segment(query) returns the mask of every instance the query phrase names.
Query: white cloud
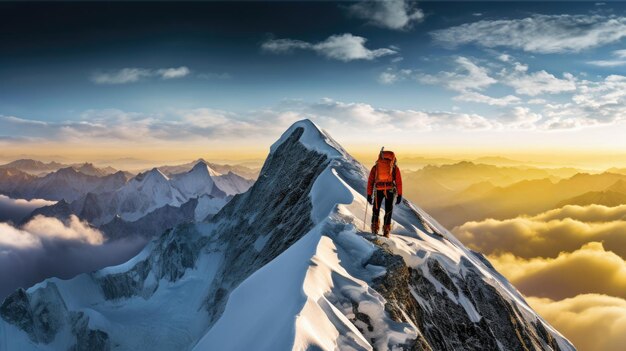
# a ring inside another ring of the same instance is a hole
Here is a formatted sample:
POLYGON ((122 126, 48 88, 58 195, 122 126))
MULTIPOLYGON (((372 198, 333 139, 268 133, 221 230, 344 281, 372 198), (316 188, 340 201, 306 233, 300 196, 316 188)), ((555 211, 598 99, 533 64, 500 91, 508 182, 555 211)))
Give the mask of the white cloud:
POLYGON ((491 77, 487 69, 479 66, 466 57, 459 57, 454 60, 457 65, 457 70, 453 72, 440 72, 436 75, 421 74, 417 76, 418 81, 427 84, 435 84, 443 86, 448 89, 459 92, 463 92, 469 90, 481 90, 493 84, 497 83, 497 80, 491 77))
POLYGON ((537 15, 520 19, 483 20, 431 32, 431 36, 438 42, 451 47, 466 44, 473 44, 489 48, 502 47, 507 47, 535 53, 559 53, 576 52, 595 47, 616 42, 626 36, 626 17, 594 15, 537 15))
POLYGON ((359 36, 355 36, 349 33, 338 35, 332 35, 325 40, 317 43, 309 43, 304 41, 289 39, 271 39, 263 43, 261 47, 264 51, 277 54, 282 54, 291 52, 295 50, 311 50, 325 57, 346 62, 356 60, 372 60, 384 56, 397 54, 397 50, 390 48, 381 48, 372 50, 365 47, 367 39, 359 36))
POLYGON ((501 54, 497 57, 498 59, 499 60, 503 62, 509 62, 511 60, 511 56, 507 54, 501 54))
MULTIPOLYGON (((496 111, 488 114, 468 113, 447 110, 437 111, 382 109, 365 103, 332 101, 282 104, 258 110, 243 111, 238 113, 208 108, 169 110, 158 113, 137 113, 113 109, 84 111, 79 120, 68 120, 56 122, 32 120, 11 116, 0 116, 0 131, 20 139, 0 140, 0 143, 56 142, 85 143, 120 141, 130 145, 152 142, 166 142, 179 143, 187 141, 225 142, 243 137, 261 139, 278 134, 292 122, 299 118, 326 119, 338 124, 342 121, 385 121, 388 128, 403 128, 407 130, 468 129, 492 129, 523 128, 556 129, 584 127, 601 123, 612 123, 626 118, 626 76, 611 76, 601 82, 575 80, 578 89, 571 102, 561 103, 550 103, 540 99, 534 99, 528 102, 535 104, 532 109, 522 106, 523 101, 514 95, 492 96, 485 94, 484 90, 497 82, 487 68, 478 66, 467 58, 457 58, 457 71, 443 72, 433 75, 418 74, 411 70, 388 70, 378 79, 386 85, 406 79, 416 79, 422 82, 442 85, 446 88, 457 93, 453 100, 480 103, 498 107, 496 111), (512 105, 516 107, 505 111, 500 108, 512 105)), ((519 84, 518 91, 532 93, 530 88, 519 84)), ((539 89, 543 91, 553 91, 557 88, 542 85, 539 89)))
POLYGON ((137 82, 141 79, 152 75, 151 71, 147 69, 139 68, 124 68, 117 71, 105 73, 95 73, 91 78, 92 81, 97 84, 123 84, 137 82))
POLYGON ((506 75, 502 81, 503 84, 508 85, 514 88, 516 93, 530 96, 534 96, 544 94, 553 94, 565 92, 571 92, 576 90, 575 78, 570 74, 565 73, 563 79, 558 78, 544 70, 538 71, 531 73, 526 73, 528 67, 523 65, 524 69, 519 69, 519 65, 515 67, 515 73, 506 75))
POLYGON ((190 69, 184 65, 180 67, 155 69, 139 68, 125 68, 115 71, 94 73, 91 77, 92 82, 99 84, 124 84, 137 82, 145 78, 154 77, 159 77, 163 79, 172 79, 185 77, 191 73, 190 69))
MULTIPOLYGON (((533 112, 529 108, 517 106, 512 109, 510 113, 511 119, 512 120, 507 123, 511 126, 519 128, 534 128, 536 125, 543 117, 541 114, 533 112)), ((506 118, 502 119, 506 121, 506 118)))
POLYGON ((166 68, 157 70, 156 73, 163 79, 168 79, 181 78, 186 76, 190 74, 190 72, 191 72, 189 68, 184 66, 180 66, 182 67, 174 68, 166 68))
POLYGON ((519 62, 515 62, 514 65, 514 71, 519 72, 527 72, 529 67, 528 66, 528 65, 523 64, 519 62))
POLYGON ((378 78, 379 83, 386 85, 388 85, 411 78, 414 72, 412 70, 406 69, 396 70, 392 69, 388 69, 381 73, 378 78))
POLYGON ((492 97, 480 92, 494 84, 499 82, 491 76, 488 69, 478 65, 466 57, 459 57, 454 60, 458 68, 453 72, 443 71, 435 75, 419 74, 416 77, 419 82, 426 84, 435 84, 459 93, 453 99, 457 101, 473 102, 487 104, 493 106, 506 106, 520 102, 519 98, 513 95, 508 95, 501 97, 492 97))
POLYGON ((421 22, 424 18, 424 14, 422 10, 416 7, 415 3, 409 0, 386 0, 384 1, 362 1, 350 6, 348 11, 355 16, 367 20, 372 24, 380 27, 397 30, 405 30, 410 28, 415 23, 421 22))
POLYGON ((41 247, 45 241, 61 240, 66 241, 73 241, 97 245, 101 244, 105 241, 102 233, 96 229, 91 227, 85 222, 80 221, 76 216, 72 215, 67 224, 55 218, 37 215, 20 229, 14 227, 6 223, 0 223, 0 252, 6 251, 14 248, 23 249, 41 247))
POLYGON ((456 96, 452 99, 459 101, 472 102, 481 103, 493 106, 507 106, 513 104, 520 103, 521 99, 513 95, 507 95, 503 97, 498 98, 489 96, 473 91, 465 91, 456 96))
POLYGON ((588 61, 589 64, 601 67, 615 67, 622 66, 626 65, 626 60, 595 60, 591 61, 588 61))
MULTIPOLYGON (((584 80, 565 71, 560 78, 544 70, 530 72, 528 65, 518 62, 508 56, 482 65, 465 57, 455 58, 456 69, 435 74, 412 73, 408 75, 425 84, 435 84, 458 93, 451 99, 458 101, 479 103, 499 107, 518 105, 508 111, 488 114, 493 122, 505 128, 516 128, 549 130, 562 129, 576 129, 603 124, 616 123, 626 119, 626 76, 612 75, 597 81, 584 80), (497 91, 507 86, 513 89, 515 94, 502 94, 495 96, 484 93, 487 88, 497 91), (556 101, 547 99, 550 94, 561 94, 556 101), (524 101, 515 95, 526 95, 534 98, 524 101), (495 74, 490 71, 500 69, 495 74)), ((378 80, 388 84, 404 79, 397 70, 389 70, 378 80)))
POLYGON ((382 84, 388 85, 391 84, 395 83, 399 78, 397 74, 393 72, 382 72, 379 76, 378 81, 382 84))
POLYGON ((585 80, 578 82, 578 88, 576 92, 573 96, 571 102, 548 104, 544 107, 544 115, 549 118, 545 126, 550 129, 571 128, 578 128, 592 125, 612 123, 622 121, 626 119, 626 76, 616 75, 611 75, 600 81, 591 81, 585 80))
POLYGON ((157 114, 152 114, 129 112, 116 109, 92 110, 85 111, 81 116, 81 120, 70 120, 59 122, 48 122, 28 120, 10 116, 0 116, 0 129, 26 137, 30 140, 58 140, 67 142, 106 141, 118 140, 133 143, 141 143, 149 141, 175 141, 209 139, 217 139, 226 140, 239 137, 267 133, 273 131, 279 131, 287 125, 279 122, 281 117, 278 113, 268 114, 263 111, 251 111, 247 113, 237 114, 231 112, 207 108, 173 110, 157 114))
POLYGON ((355 124, 375 127, 381 130, 392 131, 400 131, 413 130, 420 131, 429 130, 452 129, 477 130, 494 128, 496 124, 479 115, 453 112, 387 109, 377 108, 367 103, 348 103, 326 99, 318 103, 305 104, 295 109, 301 115, 313 118, 329 128, 343 126, 351 129, 355 124))
POLYGON ((593 65, 601 67, 616 67, 626 65, 626 50, 617 50, 613 52, 613 54, 617 59, 605 60, 597 60, 589 61, 586 63, 593 65))
POLYGON ((5 221, 11 221, 16 223, 24 218, 34 210, 41 207, 55 204, 57 202, 40 199, 24 200, 26 199, 13 199, 4 195, 0 195, 0 222, 5 221))

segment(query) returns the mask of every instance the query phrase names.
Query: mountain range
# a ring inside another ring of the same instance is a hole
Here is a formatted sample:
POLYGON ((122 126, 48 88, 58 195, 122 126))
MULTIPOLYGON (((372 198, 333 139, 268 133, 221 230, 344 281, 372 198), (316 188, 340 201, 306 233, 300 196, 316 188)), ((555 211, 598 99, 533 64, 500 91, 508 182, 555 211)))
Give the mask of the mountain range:
POLYGON ((533 215, 552 209, 568 205, 587 205, 594 204, 610 206, 626 203, 626 175, 615 172, 587 173, 568 168, 546 169, 511 167, 504 167, 466 162, 461 162, 453 164, 427 167, 415 172, 403 172, 404 183, 409 185, 405 191, 405 197, 418 201, 428 210, 440 219, 445 226, 454 227, 469 221, 479 221, 487 218, 504 219, 514 217, 522 214, 533 215))
MULTIPOLYGON (((307 120, 295 123, 273 144, 257 181, 244 194, 238 194, 208 221, 182 224, 161 232, 138 255, 126 263, 79 276, 69 280, 48 279, 26 290, 20 288, 0 305, 0 348, 4 350, 174 350, 396 350, 575 350, 573 345, 531 309, 519 292, 478 253, 469 250, 418 206, 406 200, 394 212, 391 238, 376 237, 362 230, 368 209, 363 195, 368 171, 326 133, 307 120)), ((168 177, 151 170, 135 181, 158 188, 155 197, 180 201, 181 191, 162 192, 168 177)))
POLYGON ((137 232, 146 232, 145 226, 148 222, 140 220, 145 216, 160 209, 161 219, 167 218, 167 221, 158 221, 165 228, 191 220, 202 220, 218 211, 235 195, 246 191, 254 182, 231 172, 227 174, 220 174, 201 161, 188 171, 168 177, 156 168, 139 174, 114 189, 106 191, 83 192, 81 196, 71 202, 60 200, 57 204, 36 209, 24 222, 38 215, 61 218, 66 218, 73 214, 94 225, 103 228, 110 237, 120 237, 137 232), (186 204, 193 207, 192 217, 187 210, 176 211, 186 204))

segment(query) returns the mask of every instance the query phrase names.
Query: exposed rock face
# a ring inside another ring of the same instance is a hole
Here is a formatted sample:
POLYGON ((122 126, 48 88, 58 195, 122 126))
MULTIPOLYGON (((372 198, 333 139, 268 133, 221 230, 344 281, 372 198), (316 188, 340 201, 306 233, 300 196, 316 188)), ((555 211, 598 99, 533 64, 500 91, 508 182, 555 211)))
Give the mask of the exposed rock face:
POLYGON ((206 302, 206 307, 211 313, 213 322, 218 318, 223 308, 224 301, 224 293, 231 290, 250 274, 277 256, 308 232, 313 225, 311 218, 300 214, 311 212, 312 206, 308 195, 315 179, 327 166, 327 157, 307 149, 298 142, 303 130, 298 128, 268 159, 261 171, 257 181, 248 193, 236 196, 213 220, 218 226, 219 240, 227 243, 225 261, 218 273, 223 279, 215 281, 206 302), (263 233, 267 240, 258 253, 254 244, 260 238, 254 233, 263 233))
POLYGON ((366 263, 386 267, 386 274, 373 280, 372 287, 387 300, 386 309, 392 319, 401 322, 408 322, 407 317, 422 331, 424 338, 419 338, 411 349, 440 350, 561 350, 553 336, 547 332, 542 323, 537 322, 527 323, 516 306, 504 299, 496 289, 484 282, 483 277, 476 273, 472 264, 462 257, 464 275, 449 274, 436 259, 427 259, 428 274, 438 282, 438 286, 428 279, 421 268, 415 269, 407 266, 401 256, 392 254, 386 246, 377 240, 372 240, 379 247, 366 263), (467 298, 481 316, 480 321, 472 321, 462 306, 457 301, 463 297, 467 298))
POLYGON ((104 351, 110 349, 107 334, 103 331, 90 329, 88 325, 90 319, 81 312, 69 312, 54 282, 46 285, 29 294, 22 289, 18 289, 15 293, 8 297, 0 307, 0 316, 6 321, 16 326, 27 334, 29 339, 34 343, 43 345, 50 344, 64 328, 69 327, 76 337, 76 343, 70 346, 69 350, 91 350, 104 351))
POLYGON ((367 170, 310 122, 306 121, 294 125, 273 147, 256 183, 248 192, 235 196, 220 212, 205 223, 183 223, 153 239, 141 253, 127 263, 64 281, 52 279, 26 290, 17 290, 0 307, 0 345, 10 351, 28 348, 38 350, 72 349, 77 350, 172 350, 241 349, 272 350, 296 349, 319 350, 534 350, 571 351, 575 348, 531 310, 512 286, 490 266, 482 255, 471 252, 435 221, 410 202, 394 211, 394 232, 389 240, 360 232, 366 202, 359 194, 364 189, 367 170), (269 311, 264 304, 274 304, 269 311))
POLYGON ((198 203, 198 199, 192 199, 179 207, 167 205, 156 210, 135 221, 125 221, 118 217, 98 228, 109 238, 114 239, 135 236, 141 236, 147 238, 151 238, 154 234, 183 224, 195 222, 194 212, 198 203))

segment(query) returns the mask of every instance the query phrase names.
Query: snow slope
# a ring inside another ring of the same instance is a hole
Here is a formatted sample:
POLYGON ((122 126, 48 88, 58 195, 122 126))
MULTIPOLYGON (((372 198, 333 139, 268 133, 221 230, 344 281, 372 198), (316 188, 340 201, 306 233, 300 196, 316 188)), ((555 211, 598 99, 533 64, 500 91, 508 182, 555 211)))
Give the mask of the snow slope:
POLYGON ((207 223, 189 224, 164 232, 128 263, 64 281, 49 279, 25 291, 19 289, 0 306, 0 350, 51 350, 71 348, 97 350, 340 350, 574 350, 573 346, 527 305, 520 294, 478 254, 470 251, 418 207, 408 202, 394 210, 392 238, 373 237, 362 231, 366 207, 363 195, 367 171, 312 122, 305 120, 292 125, 272 147, 257 182, 246 193, 238 195, 207 223), (266 194, 273 193, 271 207, 266 194))

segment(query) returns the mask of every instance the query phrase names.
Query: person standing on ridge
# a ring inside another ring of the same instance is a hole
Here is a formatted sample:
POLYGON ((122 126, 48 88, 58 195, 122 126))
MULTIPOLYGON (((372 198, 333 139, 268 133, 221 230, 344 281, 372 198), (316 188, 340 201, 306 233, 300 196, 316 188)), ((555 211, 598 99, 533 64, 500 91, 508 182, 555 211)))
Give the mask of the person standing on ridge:
POLYGON ((396 160, 394 152, 390 151, 385 151, 383 146, 380 152, 378 159, 372 168, 369 175, 367 187, 367 201, 373 205, 373 210, 371 222, 371 230, 373 234, 378 234, 380 225, 379 218, 380 209, 383 199, 385 204, 385 212, 383 226, 383 235, 388 238, 391 227, 391 221, 394 202, 394 197, 397 195, 396 205, 402 201, 402 182, 401 173, 396 160))

